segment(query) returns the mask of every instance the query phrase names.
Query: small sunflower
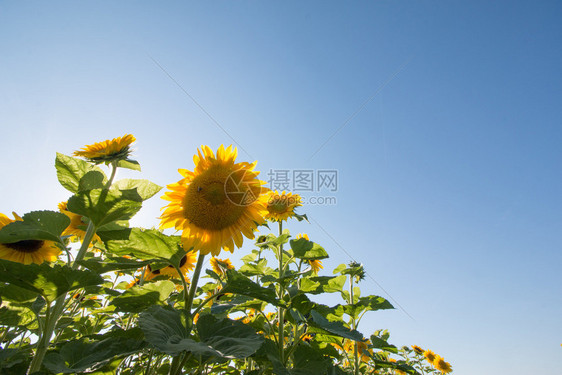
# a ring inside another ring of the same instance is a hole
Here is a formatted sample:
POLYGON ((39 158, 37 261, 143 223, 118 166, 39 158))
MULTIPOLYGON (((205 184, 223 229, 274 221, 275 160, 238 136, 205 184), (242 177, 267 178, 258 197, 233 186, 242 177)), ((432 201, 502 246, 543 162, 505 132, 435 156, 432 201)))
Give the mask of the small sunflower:
MULTIPOLYGON (((173 278, 179 278, 178 272, 173 266, 169 265, 163 268, 154 270, 148 264, 145 274, 145 280, 148 281, 158 276, 163 275, 169 276, 173 278)), ((184 255, 180 261, 180 269, 184 276, 191 270, 195 267, 196 259, 197 258, 195 252, 191 251, 184 255)))
POLYGON ((422 355, 424 352, 424 350, 420 347, 416 345, 412 345, 413 350, 418 354, 422 355))
POLYGON ((301 336, 301 340, 305 342, 310 343, 313 339, 313 335, 309 334, 304 334, 301 336))
POLYGON ((82 157, 97 164, 119 160, 123 160, 127 159, 131 152, 130 145, 136 140, 134 136, 130 134, 127 134, 122 137, 118 137, 111 140, 107 140, 89 145, 87 145, 80 150, 73 152, 74 156, 82 157))
MULTIPOLYGON (((61 251, 53 241, 41 240, 23 240, 11 243, 0 243, 0 259, 2 259, 22 263, 27 265, 33 263, 40 264, 46 261, 56 261, 61 252, 61 251)), ((15 220, 11 220, 5 215, 0 212, 0 229, 12 222, 22 220, 18 215, 14 213, 15 220)))
POLYGON ((210 262, 214 272, 223 278, 226 274, 227 269, 234 269, 234 267, 231 262, 230 259, 219 259, 215 257, 210 258, 210 262))
POLYGON ((425 358, 426 358, 428 362, 433 363, 436 357, 436 354, 431 350, 425 350, 423 354, 425 358))
POLYGON ((225 148, 222 144, 215 155, 208 146, 203 146, 194 157, 195 168, 193 172, 179 168, 179 173, 185 178, 166 187, 172 191, 164 193, 163 199, 170 201, 160 218, 162 228, 174 227, 182 232, 182 241, 186 249, 194 248, 204 254, 218 255, 222 248, 234 252, 234 246, 241 247, 243 243, 243 236, 253 240, 257 225, 264 223, 265 205, 260 197, 267 189, 262 186, 266 183, 258 179, 259 172, 253 170, 257 164, 244 162, 236 163, 237 150, 231 146, 225 148))
MULTIPOLYGON (((69 217, 71 221, 68 227, 63 231, 62 236, 70 236, 71 241, 83 240, 85 236, 86 232, 86 228, 87 224, 83 221, 83 216, 73 213, 67 210, 67 202, 62 202, 58 204, 59 211, 69 217)), ((94 234, 92 241, 102 241, 97 234, 94 234)))
POLYGON ((438 370, 445 374, 452 372, 452 368, 450 364, 444 360, 441 356, 437 355, 434 360, 433 363, 434 367, 438 370))
POLYGON ((322 269, 323 269, 322 261, 318 259, 314 260, 307 260, 308 264, 311 266, 313 274, 318 274, 319 270, 322 269))
POLYGON ((295 215, 294 209, 299 206, 302 206, 302 198, 298 194, 286 193, 284 190, 281 194, 277 191, 270 191, 265 197, 268 212, 266 215, 266 219, 274 221, 283 221, 295 215))
MULTIPOLYGON (((366 340, 362 341, 357 341, 357 345, 358 353, 360 357, 360 360, 364 362, 368 362, 370 359, 369 352, 372 356, 372 350, 368 349, 369 340, 366 340)), ((353 354, 355 349, 355 341, 351 340, 346 340, 343 349, 349 354, 353 354)))

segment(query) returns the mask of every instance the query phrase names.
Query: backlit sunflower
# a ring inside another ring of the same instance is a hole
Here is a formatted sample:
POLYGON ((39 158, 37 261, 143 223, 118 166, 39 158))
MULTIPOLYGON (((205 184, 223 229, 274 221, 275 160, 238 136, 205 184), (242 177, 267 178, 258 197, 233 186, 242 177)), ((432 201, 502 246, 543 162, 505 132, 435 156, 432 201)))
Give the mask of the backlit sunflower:
POLYGON ((448 373, 452 372, 452 368, 450 364, 444 360, 441 356, 437 355, 433 362, 434 367, 438 370, 445 374, 448 373))
MULTIPOLYGON (((177 271, 173 266, 169 265, 163 268, 154 270, 148 264, 145 274, 144 280, 148 281, 158 276, 163 275, 169 276, 173 278, 179 278, 177 271)), ((195 267, 196 259, 197 258, 195 252, 191 251, 184 255, 180 261, 180 269, 184 276, 191 270, 195 267)))
MULTIPOLYGON (((55 261, 61 253, 61 251, 53 241, 39 240, 24 240, 11 243, 0 243, 0 258, 11 261, 22 263, 27 265, 33 263, 40 264, 46 261, 55 261)), ((11 220, 5 215, 0 212, 0 229, 12 222, 18 220, 22 220, 19 216, 14 213, 15 220, 11 220)))
POLYGON ((203 146, 194 157, 195 168, 193 172, 179 168, 179 172, 184 178, 176 183, 166 186, 171 192, 166 192, 162 198, 171 202, 165 208, 161 218, 161 228, 174 228, 182 231, 182 241, 185 249, 193 248, 203 254, 219 255, 221 248, 233 252, 235 247, 242 247, 243 235, 252 240, 258 224, 264 223, 265 203, 259 198, 267 189, 262 186, 266 183, 258 179, 259 172, 253 170, 257 164, 244 162, 236 163, 237 150, 231 146, 225 148, 222 144, 215 155, 208 146, 203 146))
POLYGON ((428 362, 433 363, 436 357, 436 354, 431 350, 425 350, 423 354, 425 358, 426 358, 428 362))
POLYGON ((227 269, 234 269, 234 267, 229 259, 219 259, 215 257, 210 258, 210 262, 214 272, 223 278, 226 274, 227 269))
MULTIPOLYGON (((71 241, 83 240, 85 236, 87 224, 83 220, 82 216, 71 212, 67 210, 67 202, 62 202, 58 204, 59 211, 69 217, 71 221, 68 227, 63 231, 62 236, 70 236, 71 241)), ((101 241, 98 235, 94 234, 92 241, 101 241)))
POLYGON ((267 210, 266 219, 274 221, 283 221, 291 217, 295 216, 294 209, 299 206, 302 206, 302 198, 298 194, 286 193, 284 190, 281 194, 277 191, 270 191, 264 198, 267 205, 267 210))
POLYGON ((74 156, 82 157, 96 164, 118 160, 123 160, 127 159, 131 151, 129 146, 136 140, 134 136, 130 134, 127 134, 122 137, 118 137, 111 140, 107 140, 89 145, 87 145, 80 150, 73 152, 74 156))
POLYGON ((424 352, 424 350, 420 347, 416 345, 412 345, 413 350, 418 354, 422 355, 424 352))

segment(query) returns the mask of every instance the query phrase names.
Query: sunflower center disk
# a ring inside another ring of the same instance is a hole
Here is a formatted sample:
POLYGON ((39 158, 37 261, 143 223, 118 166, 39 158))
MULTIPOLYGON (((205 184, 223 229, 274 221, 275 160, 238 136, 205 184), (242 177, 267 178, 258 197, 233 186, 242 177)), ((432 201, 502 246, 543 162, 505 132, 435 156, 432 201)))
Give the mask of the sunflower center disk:
POLYGON ((245 207, 237 205, 229 199, 225 190, 225 185, 229 171, 224 171, 216 170, 209 173, 203 174, 195 178, 187 188, 186 194, 183 201, 183 209, 185 218, 198 227, 207 230, 221 230, 237 223, 239 219, 243 216, 245 207))
POLYGON ((39 240, 23 240, 18 242, 2 244, 4 245, 4 246, 20 252, 27 253, 33 253, 37 251, 43 246, 44 242, 45 241, 39 240))
POLYGON ((268 208, 269 210, 279 214, 284 213, 286 212, 288 207, 286 203, 278 201, 269 205, 268 208))

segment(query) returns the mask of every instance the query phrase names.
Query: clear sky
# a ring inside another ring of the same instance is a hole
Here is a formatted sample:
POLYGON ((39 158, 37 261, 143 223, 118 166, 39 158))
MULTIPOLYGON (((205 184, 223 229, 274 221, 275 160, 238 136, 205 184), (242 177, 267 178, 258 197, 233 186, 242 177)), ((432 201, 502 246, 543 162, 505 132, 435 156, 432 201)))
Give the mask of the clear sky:
MULTIPOLYGON (((337 190, 306 193, 307 198, 336 197, 337 204, 308 204, 299 211, 310 216, 312 222, 289 226, 296 232, 306 232, 331 253, 326 269, 354 259, 363 263, 370 276, 362 285, 363 293, 383 295, 403 308, 371 314, 360 328, 367 335, 380 328, 389 328, 392 343, 433 349, 453 365, 456 374, 561 374, 562 362, 562 146, 562 3, 554 1, 419 1, 245 1, 181 2, 177 1, 0 2, 0 146, 2 150, 0 197, 0 213, 52 209, 69 195, 57 182, 54 167, 55 151, 68 154, 84 145, 132 132, 137 138, 135 155, 144 169, 138 176, 165 185, 179 180, 178 168, 193 168, 192 155, 202 143, 215 148, 233 143, 240 148, 239 160, 256 160, 265 180, 269 171, 337 170, 337 190)), ((163 201, 155 197, 142 210, 134 224, 147 227, 155 226, 163 201)), ((251 248, 248 240, 240 255, 251 248)))

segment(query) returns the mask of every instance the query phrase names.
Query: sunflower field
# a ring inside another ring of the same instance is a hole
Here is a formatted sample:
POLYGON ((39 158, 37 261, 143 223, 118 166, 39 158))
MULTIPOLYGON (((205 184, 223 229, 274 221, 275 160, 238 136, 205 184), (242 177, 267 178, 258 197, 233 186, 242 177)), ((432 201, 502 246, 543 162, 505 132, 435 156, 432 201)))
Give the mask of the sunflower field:
POLYGON ((363 317, 394 306, 381 296, 361 294, 359 286, 366 273, 360 263, 343 264, 328 272, 321 261, 329 256, 324 248, 304 234, 292 234, 282 226, 288 220, 306 221, 299 195, 268 190, 260 179, 256 163, 238 162, 236 148, 222 146, 215 152, 205 145, 195 154, 193 170, 179 169, 180 180, 168 185, 162 197, 166 202, 156 228, 130 227, 129 220, 141 209, 143 202, 159 193, 163 188, 145 179, 114 179, 119 167, 141 172, 139 163, 132 159, 132 134, 82 147, 71 156, 56 154, 55 165, 59 183, 71 193, 67 201, 59 203, 59 211, 35 211, 11 218, 0 213, 0 374, 249 374, 307 375, 410 374, 451 373, 451 365, 432 351, 415 345, 398 347, 388 342, 390 333, 382 330, 365 334, 358 330, 363 317), (314 301, 322 294, 334 294, 341 302, 331 307, 314 301), (241 255, 243 242, 253 241, 252 250, 241 255), (242 265, 236 270, 228 256, 233 254, 242 265))

